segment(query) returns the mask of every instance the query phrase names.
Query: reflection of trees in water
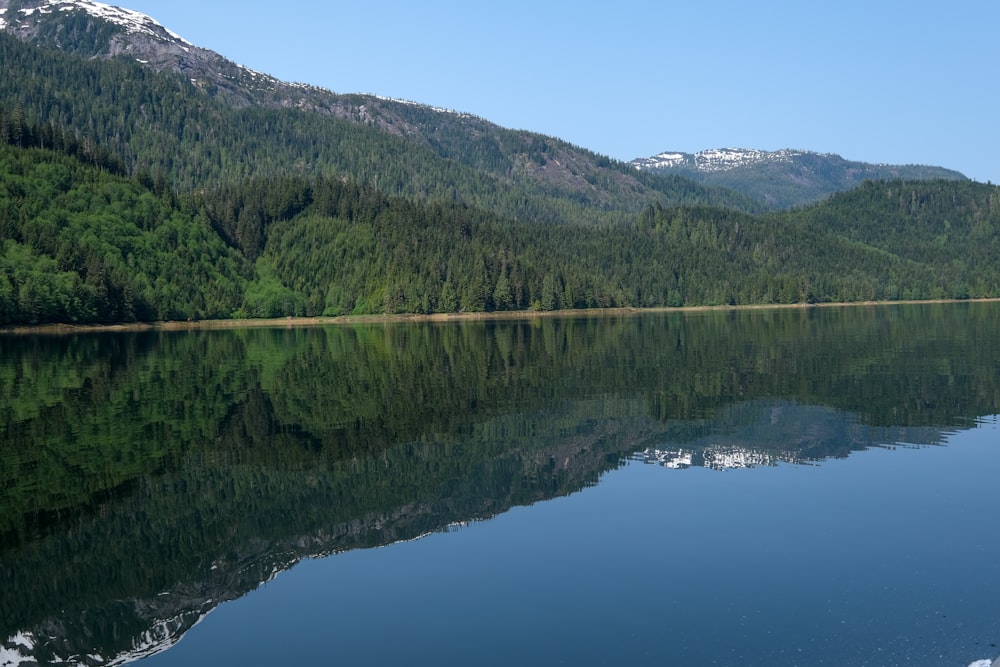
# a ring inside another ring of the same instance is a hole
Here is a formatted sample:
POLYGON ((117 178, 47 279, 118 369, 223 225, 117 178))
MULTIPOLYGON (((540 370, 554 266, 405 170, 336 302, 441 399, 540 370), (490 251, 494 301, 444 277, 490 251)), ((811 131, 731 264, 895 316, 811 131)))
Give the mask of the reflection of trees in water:
POLYGON ((990 303, 937 306, 723 312, 509 322, 0 339, 0 486, 3 490, 0 562, 0 635, 48 627, 64 651, 83 636, 91 643, 73 650, 119 654, 163 619, 197 619, 207 599, 217 603, 243 594, 304 556, 385 544, 579 489, 640 448, 689 449, 697 460, 714 443, 770 456, 820 460, 878 442, 934 442, 939 427, 961 427, 977 416, 997 412, 998 308, 990 303))

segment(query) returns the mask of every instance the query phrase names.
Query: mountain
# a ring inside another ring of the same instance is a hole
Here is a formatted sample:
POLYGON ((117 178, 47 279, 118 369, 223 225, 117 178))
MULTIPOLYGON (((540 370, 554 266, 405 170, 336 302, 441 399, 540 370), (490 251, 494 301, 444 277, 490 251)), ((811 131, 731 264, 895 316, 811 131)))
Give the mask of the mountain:
MULTIPOLYGON (((506 311, 981 297, 1000 296, 999 188, 966 180, 880 181, 804 209, 771 213, 745 194, 619 163, 551 137, 502 128, 474 116, 400 101, 288 84, 244 68, 188 43, 148 17, 85 0, 0 0, 0 59, 5 69, 0 81, 0 325, 361 314, 506 311)), ((728 162, 749 162, 733 151, 728 162)))
POLYGON ((873 164, 847 160, 838 155, 788 149, 773 151, 733 148, 704 150, 697 153, 666 152, 647 158, 634 159, 630 164, 638 169, 661 174, 681 175, 705 184, 733 189, 776 209, 785 209, 816 202, 835 192, 850 190, 866 180, 881 180, 902 179, 908 180, 941 179, 964 180, 965 176, 957 171, 931 166, 873 164))
POLYGON ((193 44, 147 15, 135 11, 90 0, 0 0, 0 28, 32 44, 90 58, 110 59, 119 57, 133 60, 157 72, 171 72, 185 77, 197 88, 236 107, 259 105, 287 108, 308 109, 349 118, 363 116, 364 112, 341 97, 319 88, 303 84, 288 83, 237 64, 212 51, 193 44))
POLYGON ((605 223, 654 202, 713 204, 749 210, 760 208, 752 200, 728 190, 707 187, 679 177, 655 177, 550 136, 505 129, 473 115, 373 95, 337 94, 314 86, 287 83, 233 63, 217 53, 192 45, 148 16, 87 0, 0 0, 3 30, 45 50, 22 53, 9 44, 3 53, 6 75, 0 86, 0 105, 21 108, 29 121, 72 125, 108 147, 132 169, 168 172, 175 187, 185 190, 273 175, 344 176, 393 194, 422 198, 458 199, 519 219, 605 223))
POLYGON ((196 87, 237 107, 264 104, 281 107, 321 109, 331 113, 344 111, 332 103, 335 97, 320 89, 300 84, 290 84, 237 64, 210 50, 194 45, 145 14, 131 10, 88 0, 0 0, 0 28, 26 41, 40 46, 90 58, 128 58, 159 72, 171 72, 184 76, 196 87))

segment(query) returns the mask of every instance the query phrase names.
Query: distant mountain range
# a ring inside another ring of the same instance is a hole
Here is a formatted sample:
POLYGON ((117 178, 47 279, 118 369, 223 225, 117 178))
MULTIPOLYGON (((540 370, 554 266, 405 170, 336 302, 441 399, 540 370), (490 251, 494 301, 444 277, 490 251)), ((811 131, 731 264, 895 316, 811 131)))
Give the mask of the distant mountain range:
POLYGON ((737 148, 703 150, 697 153, 665 152, 646 158, 638 158, 629 163, 638 168, 656 173, 680 175, 705 184, 733 189, 766 204, 770 208, 784 209, 816 202, 833 193, 853 189, 866 180, 885 180, 900 179, 911 180, 944 179, 962 180, 967 178, 957 171, 935 166, 874 164, 847 160, 838 155, 791 149, 772 151, 737 148))
MULTIPOLYGON (((396 137, 414 139, 444 158, 457 159, 495 176, 513 177, 606 208, 629 208, 659 199, 667 203, 703 202, 755 211, 757 206, 723 191, 740 192, 767 208, 787 208, 817 201, 832 193, 851 189, 867 179, 965 178, 961 173, 939 167, 877 165, 848 161, 836 155, 790 150, 772 152, 744 149, 720 149, 691 154, 668 152, 628 163, 644 171, 667 176, 681 176, 702 185, 678 188, 676 182, 651 182, 638 179, 617 163, 563 141, 529 132, 507 130, 469 114, 373 95, 342 95, 308 84, 286 82, 237 64, 215 52, 193 44, 145 14, 89 0, 0 0, 0 28, 36 45, 90 58, 129 58, 155 71, 180 74, 199 90, 234 108, 260 107, 314 112, 382 130, 396 137)), ((374 178, 380 167, 373 165, 366 170, 374 178)))

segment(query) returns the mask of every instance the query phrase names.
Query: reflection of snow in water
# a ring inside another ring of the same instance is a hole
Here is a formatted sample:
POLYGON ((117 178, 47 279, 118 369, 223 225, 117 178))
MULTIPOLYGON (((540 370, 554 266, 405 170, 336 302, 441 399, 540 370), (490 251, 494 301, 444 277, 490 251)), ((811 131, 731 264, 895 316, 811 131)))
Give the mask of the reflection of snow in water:
MULTIPOLYGON (((82 657, 77 654, 64 657, 53 656, 54 664, 81 665, 102 665, 112 667, 129 663, 161 653, 175 646, 192 628, 200 623, 214 609, 210 609, 204 613, 188 612, 166 620, 155 621, 152 627, 139 635, 133 642, 131 650, 109 658, 92 653, 82 657)), ((0 643, 0 667, 26 667, 39 664, 36 652, 40 651, 47 652, 54 648, 30 632, 21 632, 0 643)))
POLYGON ((665 467, 678 469, 690 467, 693 463, 693 452, 682 450, 663 450, 652 448, 648 448, 642 451, 634 453, 630 458, 633 460, 653 464, 658 464, 665 467))
POLYGON ((20 665, 27 662, 29 658, 30 652, 34 645, 34 639, 30 633, 18 633, 0 644, 0 663, 3 667, 20 665))
POLYGON ((795 462, 795 457, 791 456, 784 457, 780 456, 774 457, 767 453, 739 447, 710 447, 704 451, 703 455, 706 467, 719 470, 738 468, 749 468, 774 465, 779 461, 795 462))
POLYGON ((630 459, 652 464, 657 464, 670 468, 680 469, 698 465, 717 470, 740 468, 751 468, 763 466, 772 466, 782 462, 787 463, 803 463, 795 454, 783 452, 776 454, 740 447, 718 445, 706 448, 701 453, 701 460, 696 462, 694 451, 682 449, 666 449, 648 448, 632 455, 630 459))

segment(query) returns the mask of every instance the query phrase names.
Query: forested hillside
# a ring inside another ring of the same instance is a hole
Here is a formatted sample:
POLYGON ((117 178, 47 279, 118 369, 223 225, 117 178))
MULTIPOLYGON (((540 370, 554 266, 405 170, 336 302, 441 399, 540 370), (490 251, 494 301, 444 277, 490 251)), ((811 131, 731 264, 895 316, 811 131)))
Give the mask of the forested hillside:
MULTIPOLYGON (((954 264, 933 264, 889 252, 811 224, 805 215, 752 216, 722 209, 650 207, 630 225, 603 228, 584 225, 543 226, 507 221, 458 206, 416 206, 357 188, 329 184, 311 191, 315 199, 293 215, 274 219, 266 228, 266 240, 258 262, 304 298, 309 313, 432 312, 632 306, 643 307, 984 296, 990 293, 988 282, 954 264)), ((299 196, 295 201, 305 204, 310 198, 299 196)))
MULTIPOLYGON (((869 182, 850 192, 835 195, 822 206, 802 211, 796 217, 804 224, 825 228, 834 233, 899 256, 943 269, 950 264, 958 271, 977 265, 984 277, 996 272, 1000 258, 996 253, 996 236, 1000 219, 1000 189, 968 181, 939 181, 915 182, 869 182)), ((994 292, 995 285, 986 289, 994 292)))
POLYGON ((233 106, 230 100, 178 74, 152 71, 131 59, 91 60, 26 44, 0 32, 0 60, 7 75, 0 79, 0 104, 32 124, 65 128, 80 141, 99 144, 134 173, 140 170, 168 174, 174 187, 183 191, 288 175, 345 177, 387 193, 417 199, 453 199, 486 208, 512 218, 542 222, 574 220, 602 224, 635 212, 660 199, 675 204, 712 204, 754 210, 760 207, 748 198, 728 190, 703 186, 681 177, 648 175, 561 141, 533 133, 505 130, 475 117, 368 96, 328 94, 331 109, 275 108, 266 104, 233 106))
POLYGON ((252 271, 251 263, 217 237, 205 216, 179 210, 168 192, 160 197, 139 181, 122 177, 48 150, 16 148, 0 144, 0 322, 96 322, 227 317, 241 300, 252 271))
POLYGON ((874 183, 809 210, 760 217, 720 208, 651 206, 627 223, 608 225, 523 223, 452 201, 417 202, 338 179, 274 178, 180 196, 165 182, 143 173, 131 178, 91 164, 90 152, 74 156, 50 149, 25 148, 0 145, 0 319, 4 323, 89 322, 364 313, 438 312, 638 306, 661 306, 982 297, 1000 293, 1000 265, 995 230, 1000 222, 1000 191, 993 186, 938 181, 874 183))

